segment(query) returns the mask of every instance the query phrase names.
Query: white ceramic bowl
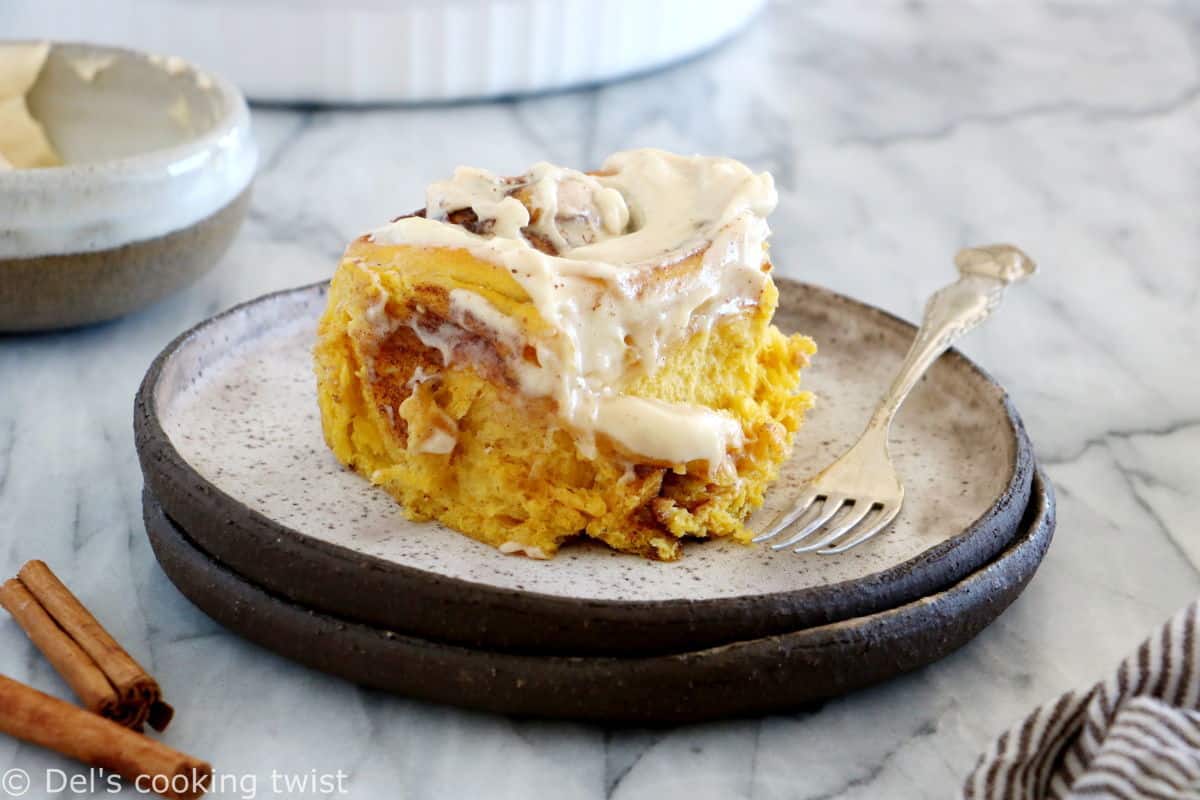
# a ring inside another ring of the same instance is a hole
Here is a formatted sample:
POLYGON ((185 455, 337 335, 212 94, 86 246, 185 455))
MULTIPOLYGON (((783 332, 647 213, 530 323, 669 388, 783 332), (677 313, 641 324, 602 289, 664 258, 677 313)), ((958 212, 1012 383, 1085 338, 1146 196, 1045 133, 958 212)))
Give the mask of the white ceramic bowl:
POLYGON ((77 38, 169 51, 218 68, 233 79, 256 101, 352 103, 442 101, 542 91, 608 80, 657 67, 699 52, 737 31, 765 4, 765 0, 289 0, 110 0, 82 3, 77 0, 3 0, 11 35, 77 38))
POLYGON ((83 324, 120 316, 190 282, 212 266, 227 247, 243 218, 257 159, 245 98, 231 84, 181 61, 105 46, 55 43, 38 80, 26 98, 31 111, 43 124, 65 164, 58 167, 0 172, 0 330, 34 330, 83 324))

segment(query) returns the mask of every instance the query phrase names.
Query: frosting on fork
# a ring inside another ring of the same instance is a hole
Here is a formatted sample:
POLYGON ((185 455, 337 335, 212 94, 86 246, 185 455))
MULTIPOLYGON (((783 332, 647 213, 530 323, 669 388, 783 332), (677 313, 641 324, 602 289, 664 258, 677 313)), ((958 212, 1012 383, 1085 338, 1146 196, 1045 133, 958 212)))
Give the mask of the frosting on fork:
MULTIPOLYGON (((727 158, 676 155, 659 150, 641 149, 613 154, 597 173, 587 174, 542 162, 518 178, 501 177, 479 169, 459 168, 451 179, 428 187, 425 217, 404 217, 369 234, 376 243, 465 249, 475 257, 502 267, 522 286, 553 333, 528 340, 537 353, 536 363, 517 357, 509 364, 526 395, 552 397, 584 456, 595 457, 595 435, 604 435, 631 454, 672 465, 704 459, 712 472, 743 445, 741 426, 731 415, 705 407, 634 397, 621 392, 630 377, 659 369, 665 350, 726 317, 756 306, 768 279, 765 246, 769 230, 765 219, 778 200, 772 178, 727 158), (699 265, 673 270, 671 266, 699 254, 699 265)), ((452 317, 469 315, 492 328, 500 338, 528 336, 479 294, 457 289, 450 296, 452 317)), ((445 326, 436 336, 454 337, 454 326, 445 326)), ((443 355, 454 351, 441 342, 443 355)))

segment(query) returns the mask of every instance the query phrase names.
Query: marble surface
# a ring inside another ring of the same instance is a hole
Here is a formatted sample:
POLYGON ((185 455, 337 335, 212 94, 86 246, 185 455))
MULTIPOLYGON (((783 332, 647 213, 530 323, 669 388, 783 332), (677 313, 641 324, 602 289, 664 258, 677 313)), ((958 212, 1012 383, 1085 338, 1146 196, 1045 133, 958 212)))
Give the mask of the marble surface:
MULTIPOLYGON (((1157 624, 1200 592, 1200 456, 1200 226, 1200 10, 1182 3, 777 2, 742 38, 699 60, 615 86, 495 104, 360 111, 256 108, 253 119, 263 156, 250 220, 223 263, 200 284, 119 323, 63 334, 0 339, 0 573, 11 574, 27 558, 47 559, 162 682, 179 712, 166 741, 212 760, 225 782, 216 796, 522 798, 541 792, 560 798, 930 798, 951 796, 986 743, 1032 705, 1096 679, 1157 624), (327 276, 345 241, 382 220, 419 206, 422 184, 465 162, 512 172, 542 158, 588 167, 615 149, 643 145, 728 154, 775 173, 782 194, 772 251, 780 272, 833 287, 912 318, 925 295, 950 278, 956 247, 1011 239, 1044 266, 964 348, 1009 387, 1060 496, 1058 539, 1030 588, 996 623, 965 649, 926 670, 804 713, 671 729, 633 730, 499 718, 383 696, 307 671, 226 634, 179 595, 156 567, 139 521, 140 480, 130 429, 132 396, 149 361, 182 328, 242 299, 327 276), (347 772, 339 791, 272 791, 271 773, 332 775, 347 772)), ((66 689, 13 625, 0 620, 0 672, 56 693, 66 689)), ((56 757, 0 737, 0 774, 17 767, 33 773, 31 797, 46 796, 45 771, 78 769, 56 757)))

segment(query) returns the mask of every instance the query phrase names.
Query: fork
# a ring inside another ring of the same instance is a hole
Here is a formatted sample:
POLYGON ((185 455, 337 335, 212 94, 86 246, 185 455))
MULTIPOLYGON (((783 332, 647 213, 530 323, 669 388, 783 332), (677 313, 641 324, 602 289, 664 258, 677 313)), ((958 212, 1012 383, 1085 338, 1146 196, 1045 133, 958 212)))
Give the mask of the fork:
POLYGON ((922 323, 898 373, 857 442, 835 462, 814 477, 795 501, 775 518, 765 532, 752 540, 763 543, 776 538, 813 509, 817 509, 797 532, 770 546, 775 550, 786 549, 822 532, 815 540, 794 548, 795 553, 815 552, 825 555, 842 553, 871 539, 890 525, 902 508, 905 490, 890 459, 888 440, 890 425, 902 403, 928 368, 960 337, 983 322, 997 308, 1008 285, 1032 275, 1037 269, 1033 261, 1016 247, 1002 244, 963 249, 954 257, 960 278, 933 294, 926 304, 922 323))

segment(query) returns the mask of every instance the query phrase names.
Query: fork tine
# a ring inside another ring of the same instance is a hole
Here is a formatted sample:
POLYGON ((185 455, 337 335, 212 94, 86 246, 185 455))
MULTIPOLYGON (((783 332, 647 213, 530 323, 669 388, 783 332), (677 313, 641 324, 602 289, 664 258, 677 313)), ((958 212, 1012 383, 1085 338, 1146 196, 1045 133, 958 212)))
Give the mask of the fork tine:
POLYGON ((771 545, 772 550, 778 550, 786 548, 808 537, 829 522, 848 499, 843 495, 830 495, 825 498, 820 512, 801 528, 798 532, 781 542, 771 545))
POLYGON ((871 503, 863 501, 855 501, 853 505, 837 526, 830 529, 825 536, 815 542, 796 548, 794 552, 803 553, 824 548, 845 535, 862 522, 876 506, 871 503))
POLYGON ((901 507, 901 503, 893 503, 882 508, 879 518, 872 523, 867 529, 849 542, 834 547, 822 549, 817 551, 820 555, 832 555, 844 552, 865 542, 884 530, 897 516, 901 507))
POLYGON ((775 537, 803 515, 811 506, 819 494, 815 489, 809 488, 801 495, 797 499, 791 508, 779 513, 770 524, 766 532, 751 540, 755 543, 760 543, 771 539, 775 537))

